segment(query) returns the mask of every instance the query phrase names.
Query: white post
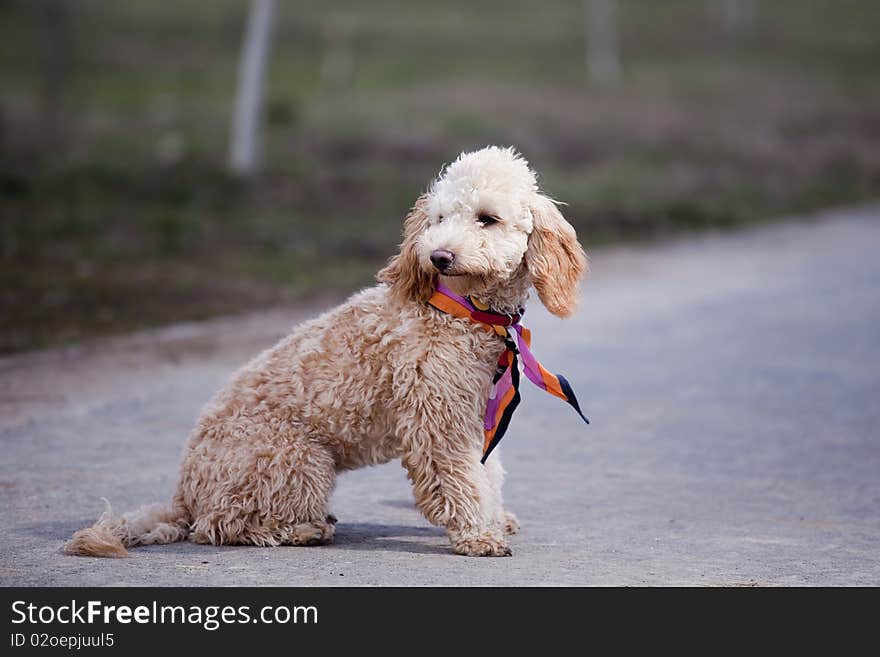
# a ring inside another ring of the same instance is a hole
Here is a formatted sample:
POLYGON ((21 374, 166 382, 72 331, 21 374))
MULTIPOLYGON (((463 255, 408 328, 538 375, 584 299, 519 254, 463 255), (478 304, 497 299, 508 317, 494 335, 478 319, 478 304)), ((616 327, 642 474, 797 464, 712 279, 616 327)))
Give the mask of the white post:
POLYGON ((620 77, 620 61, 618 45, 616 0, 584 0, 584 11, 586 42, 586 63, 589 78, 591 82, 600 84, 617 82, 620 77))
POLYGON ((239 67, 238 89, 234 112, 229 159, 229 166, 234 173, 244 176, 252 175, 258 167, 260 154, 260 133, 264 80, 275 5, 275 0, 252 0, 241 55, 239 67))

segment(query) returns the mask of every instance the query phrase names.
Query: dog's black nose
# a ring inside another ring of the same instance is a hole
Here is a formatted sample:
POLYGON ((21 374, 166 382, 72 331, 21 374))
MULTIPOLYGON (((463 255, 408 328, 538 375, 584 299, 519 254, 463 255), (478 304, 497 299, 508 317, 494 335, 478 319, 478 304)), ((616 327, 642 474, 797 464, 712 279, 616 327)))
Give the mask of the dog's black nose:
POLYGON ((451 267, 455 260, 455 256, 452 252, 445 250, 436 250, 431 253, 430 259, 434 266, 441 272, 445 272, 451 267))

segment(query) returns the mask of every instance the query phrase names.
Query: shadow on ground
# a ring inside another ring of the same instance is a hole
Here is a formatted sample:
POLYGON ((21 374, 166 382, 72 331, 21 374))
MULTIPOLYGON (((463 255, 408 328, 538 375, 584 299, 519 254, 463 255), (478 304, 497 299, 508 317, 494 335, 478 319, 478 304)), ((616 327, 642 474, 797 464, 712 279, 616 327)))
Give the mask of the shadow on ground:
MULTIPOLYGON (((346 550, 398 552, 418 554, 449 554, 449 548, 443 529, 432 527, 392 524, 366 523, 339 523, 337 527, 332 547, 346 550)), ((76 530, 89 526, 94 522, 95 518, 83 518, 78 521, 58 521, 30 524, 19 528, 32 537, 62 544, 68 540, 76 530)), ((209 550, 212 555, 217 551, 263 550, 255 546, 228 545, 224 546, 208 546, 182 542, 173 546, 144 546, 133 549, 142 550, 161 550, 176 547, 176 552, 192 552, 209 550)))

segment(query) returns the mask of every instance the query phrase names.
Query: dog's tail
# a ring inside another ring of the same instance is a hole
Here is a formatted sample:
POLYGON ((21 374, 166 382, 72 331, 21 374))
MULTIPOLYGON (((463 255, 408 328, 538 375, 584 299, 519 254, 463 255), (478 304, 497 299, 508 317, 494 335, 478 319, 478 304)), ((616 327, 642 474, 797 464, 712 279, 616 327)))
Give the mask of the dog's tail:
POLYGON ((117 517, 113 515, 110 503, 105 499, 106 509, 93 526, 77 531, 64 547, 65 554, 98 557, 123 557, 128 555, 126 548, 140 545, 163 544, 184 540, 189 534, 189 515, 183 505, 176 500, 169 504, 155 504, 145 506, 117 517))

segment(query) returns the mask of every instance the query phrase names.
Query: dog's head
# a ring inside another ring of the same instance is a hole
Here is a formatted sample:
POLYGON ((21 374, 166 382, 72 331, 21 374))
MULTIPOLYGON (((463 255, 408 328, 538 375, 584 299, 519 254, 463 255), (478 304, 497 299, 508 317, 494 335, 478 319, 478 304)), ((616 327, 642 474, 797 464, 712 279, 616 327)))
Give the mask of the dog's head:
POLYGON ((549 311, 562 317, 572 314, 579 298, 579 282, 587 266, 586 257, 573 229, 557 209, 556 203, 539 192, 535 176, 524 159, 511 148, 488 147, 475 152, 463 154, 443 170, 428 192, 419 198, 406 220, 401 250, 376 277, 391 286, 391 292, 401 298, 424 302, 430 297, 440 276, 462 294, 489 288, 501 289, 507 283, 527 275, 549 311))

